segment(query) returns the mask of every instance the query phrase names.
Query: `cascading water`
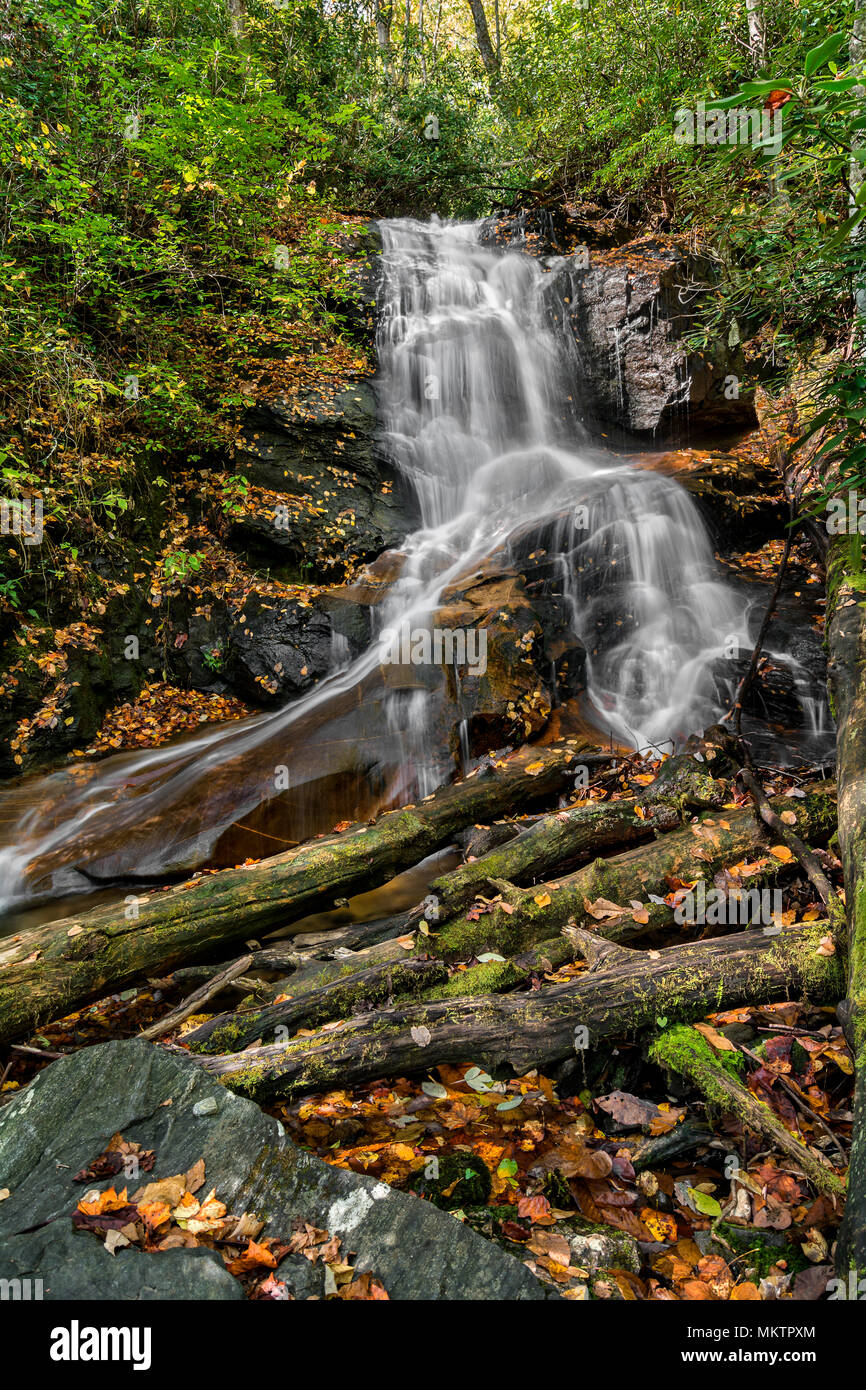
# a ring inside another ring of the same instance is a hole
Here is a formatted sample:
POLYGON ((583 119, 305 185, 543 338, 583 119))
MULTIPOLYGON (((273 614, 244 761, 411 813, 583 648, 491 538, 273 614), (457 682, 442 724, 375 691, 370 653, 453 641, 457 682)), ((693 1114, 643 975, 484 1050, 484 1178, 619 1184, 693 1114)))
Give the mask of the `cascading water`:
MULTIPOLYGON (((383 669, 383 644, 396 629, 430 629, 447 588, 495 554, 508 554, 527 535, 542 537, 557 563, 574 631, 587 651, 585 705, 601 736, 638 747, 681 738, 717 718, 722 708, 717 669, 734 646, 749 650, 745 601, 720 577, 700 514, 684 490, 674 481, 615 462, 590 447, 577 424, 563 331, 545 298, 546 269, 528 256, 496 252, 482 245, 481 226, 402 220, 384 223, 379 341, 381 402, 385 445, 417 494, 422 526, 406 540, 401 573, 373 615, 377 634, 365 655, 345 665, 345 651, 335 652, 335 671, 309 695, 281 710, 209 732, 183 743, 62 771, 33 785, 13 842, 0 851, 0 908, 33 895, 89 888, 94 877, 146 876, 205 860, 224 831, 255 813, 266 837, 275 803, 273 768, 286 766, 295 798, 321 782, 324 763, 347 816, 426 793, 449 776, 454 766, 437 713, 448 698, 439 672, 396 677, 383 669), (365 739, 357 738, 357 710, 366 710, 365 739)), ((466 710, 451 709, 467 757, 466 710)), ((314 831, 303 817, 303 798, 294 802, 301 837, 314 831)), ((7 793, 4 822, 15 812, 17 788, 7 793)))

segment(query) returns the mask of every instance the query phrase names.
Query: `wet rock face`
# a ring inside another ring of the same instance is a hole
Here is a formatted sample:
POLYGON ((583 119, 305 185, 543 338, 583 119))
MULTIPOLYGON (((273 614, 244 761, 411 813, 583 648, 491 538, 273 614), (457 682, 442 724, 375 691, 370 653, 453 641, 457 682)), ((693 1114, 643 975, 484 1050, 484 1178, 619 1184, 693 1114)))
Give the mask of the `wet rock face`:
POLYGON ((235 624, 229 634, 226 662, 226 676, 232 687, 244 697, 258 702, 279 704, 309 688, 331 670, 333 655, 331 622, 327 614, 315 607, 291 603, 272 603, 251 594, 245 604, 244 622, 235 624))
POLYGON ((552 259, 545 297, 551 318, 560 323, 568 336, 574 385, 587 416, 617 424, 636 434, 675 430, 697 413, 709 423, 747 422, 753 415, 747 402, 727 397, 738 389, 731 379, 744 377, 736 354, 719 342, 704 357, 688 352, 682 337, 693 328, 702 285, 708 284, 708 267, 662 239, 643 238, 620 250, 601 252, 591 250, 552 259))
MULTIPOLYGON (((287 1238, 296 1217, 341 1238, 344 1251, 355 1251, 354 1268, 373 1271, 393 1299, 539 1299, 550 1296, 523 1264, 431 1204, 368 1178, 332 1167, 293 1145, 278 1122, 225 1089, 186 1059, 137 1039, 90 1047, 43 1070, 29 1088, 0 1112, 0 1176, 12 1195, 0 1205, 0 1278, 42 1279, 44 1298, 177 1299, 237 1299, 241 1286, 226 1272, 218 1253, 200 1248, 148 1254, 133 1246, 109 1255, 97 1234, 73 1230, 71 1214, 86 1189, 71 1177, 93 1160, 116 1131, 155 1152, 155 1167, 143 1180, 150 1183, 186 1171, 203 1158, 206 1184, 233 1213, 253 1212, 266 1219, 265 1235, 287 1238)), ((298 1257, 276 1270, 300 1299, 322 1293, 320 1278, 298 1257)), ((100 1190, 114 1182, 109 1178, 91 1184, 100 1190)))
MULTIPOLYGON (((463 669, 452 693, 457 711, 466 710, 465 738, 473 755, 523 741, 540 733, 547 723, 551 708, 581 688, 585 663, 585 650, 568 626, 564 607, 550 591, 544 574, 537 574, 534 561, 522 561, 525 575, 501 562, 501 568, 490 562, 483 570, 455 584, 445 596, 446 604, 436 612, 437 626, 458 630, 474 629, 484 637, 484 670, 463 669)), ((457 726, 449 734, 453 744, 457 726)))
POLYGON ((229 521, 228 540, 232 547, 301 581, 326 582, 341 578, 346 570, 399 544, 416 523, 415 506, 378 443, 375 388, 369 380, 358 380, 341 389, 322 387, 303 393, 290 404, 278 399, 260 403, 250 414, 236 460, 237 471, 266 496, 252 495, 242 511, 229 521))

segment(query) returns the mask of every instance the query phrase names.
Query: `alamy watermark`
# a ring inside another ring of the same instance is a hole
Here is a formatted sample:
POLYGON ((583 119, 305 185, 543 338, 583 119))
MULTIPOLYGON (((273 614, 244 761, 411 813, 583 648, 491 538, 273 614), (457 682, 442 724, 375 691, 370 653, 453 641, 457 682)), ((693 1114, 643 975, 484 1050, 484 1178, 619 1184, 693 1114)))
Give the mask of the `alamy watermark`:
POLYGON ((855 488, 848 491, 847 498, 839 497, 831 498, 827 504, 826 530, 830 534, 866 534, 866 498, 860 499, 855 488))
POLYGON ((25 545, 32 546, 41 544, 43 537, 43 500, 39 498, 0 498, 0 535, 23 536, 25 545))
POLYGON ((715 888, 708 889, 703 879, 692 889, 687 890, 675 907, 674 916, 679 925, 748 925, 761 924, 768 928, 780 927, 782 921, 783 899, 781 890, 753 889, 745 891, 737 890, 727 893, 715 888))
POLYGON ((384 665, 434 665, 465 667, 472 676, 481 676, 487 671, 487 632, 485 628, 460 629, 413 627, 405 620, 398 629, 386 628, 380 633, 381 660, 384 665))
POLYGON ((782 145, 782 112, 780 108, 771 112, 765 108, 742 108, 720 109, 712 107, 708 110, 705 102, 700 100, 694 108, 679 108, 675 113, 674 141, 679 144, 716 146, 721 145, 748 145, 754 148, 760 147, 772 154, 778 154, 782 145))

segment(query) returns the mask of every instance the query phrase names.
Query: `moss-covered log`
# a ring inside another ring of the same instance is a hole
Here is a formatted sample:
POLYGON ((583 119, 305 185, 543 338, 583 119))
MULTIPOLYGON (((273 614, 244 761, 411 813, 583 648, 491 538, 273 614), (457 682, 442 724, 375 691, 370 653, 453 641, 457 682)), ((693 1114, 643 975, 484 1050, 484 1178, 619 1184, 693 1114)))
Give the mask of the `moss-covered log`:
POLYGON ((439 1064, 470 1061, 491 1069, 507 1062, 519 1075, 536 1066, 549 1066, 574 1054, 574 1050, 602 1046, 606 1039, 654 1026, 661 1016, 671 1023, 703 1016, 708 1010, 805 994, 821 1003, 836 999, 844 983, 839 954, 827 956, 817 950, 827 924, 820 928, 799 928, 771 937, 757 929, 701 943, 689 943, 660 951, 656 958, 602 941, 586 932, 577 932, 577 942, 596 967, 566 984, 524 993, 415 1004, 376 1012, 347 1022, 333 1031, 236 1054, 198 1058, 198 1063, 233 1089, 260 1099, 362 1084, 378 1076, 427 1070, 439 1064))
POLYGON ((846 1209, 837 1244, 837 1271, 845 1281, 853 1270, 856 1282, 866 1277, 866 616, 861 604, 866 596, 866 577, 861 536, 836 536, 831 549, 828 569, 829 657, 828 672, 837 728, 838 834, 845 881, 849 971, 845 1001, 839 1011, 856 1064, 852 1138, 846 1209))
POLYGON ((279 1026, 291 1032, 335 1018, 347 1017, 397 995, 403 1004, 410 995, 441 999, 500 992, 526 982, 535 972, 554 969, 573 958, 574 948, 564 936, 544 941, 520 957, 480 962, 449 977, 448 967, 442 960, 406 959, 405 947, 386 942, 356 957, 327 964, 309 983, 302 979, 298 989, 293 976, 280 982, 287 997, 264 1007, 252 1006, 222 1013, 185 1035, 184 1043, 195 1050, 210 1053, 241 1050, 273 1034, 279 1026), (381 954, 387 946, 393 948, 387 957, 368 963, 377 953, 381 954))
POLYGON ((378 885, 449 841, 459 829, 557 793, 570 783, 573 766, 585 745, 575 738, 541 749, 525 749, 433 794, 421 803, 387 813, 368 825, 354 827, 341 835, 315 840, 244 869, 224 871, 169 890, 143 894, 132 903, 120 892, 116 903, 24 933, 0 950, 0 1042, 6 1041, 143 976, 172 970, 179 963, 212 956, 220 947, 282 925, 351 892, 378 885))
POLYGON ((688 1078, 704 1096, 710 1107, 720 1112, 734 1114, 747 1129, 765 1136, 774 1148, 792 1158, 816 1188, 832 1197, 842 1197, 846 1191, 844 1181, 822 1159, 786 1128, 770 1107, 755 1096, 743 1085, 732 1059, 742 1065, 742 1054, 738 1052, 716 1055, 707 1040, 693 1027, 677 1026, 659 1034, 649 1049, 649 1058, 663 1067, 688 1078))
MULTIPOLYGON (((648 895, 664 896, 670 892, 669 880, 707 880, 722 867, 766 850, 773 841, 751 807, 742 810, 707 813, 683 829, 605 860, 600 858, 566 877, 523 890, 497 880, 488 885, 489 895, 500 893, 504 905, 485 912, 475 921, 461 915, 432 928, 431 949, 448 959, 493 949, 510 955, 570 924, 594 925, 586 906, 601 898, 627 909, 634 900, 642 902, 646 911, 648 895)), ((810 789, 805 799, 773 802, 775 809, 793 811, 800 837, 815 841, 827 840, 836 823, 835 790, 828 785, 810 789)), ((634 935, 627 918, 621 935, 634 935)))
POLYGON ((566 870, 604 849, 642 842, 681 826, 686 811, 721 807, 730 796, 729 784, 712 776, 705 765, 687 755, 678 755, 665 761, 655 781, 638 797, 566 808, 538 819, 512 839, 431 882, 431 893, 438 898, 440 918, 453 915, 470 904, 475 893, 483 890, 485 882, 504 880, 517 886, 550 877, 554 870, 566 870))
POLYGON ((681 817, 675 808, 660 805, 643 818, 637 814, 637 802, 625 800, 568 808, 544 817, 522 831, 512 840, 434 880, 429 890, 438 900, 440 916, 451 916, 471 903, 476 893, 483 892, 487 882, 504 879, 515 885, 546 878, 557 868, 565 868, 602 849, 650 840, 657 831, 670 831, 681 824, 681 817))
POLYGON ((205 1022, 184 1037, 184 1043, 196 1050, 211 1052, 238 1051, 257 1041, 273 1039, 281 1028, 290 1034, 301 1027, 311 1027, 336 1018, 348 1017, 398 995, 421 993, 424 989, 447 979, 447 966, 439 960, 405 960, 374 965, 364 970, 350 971, 346 978, 260 1008, 242 1009, 221 1014, 205 1022))

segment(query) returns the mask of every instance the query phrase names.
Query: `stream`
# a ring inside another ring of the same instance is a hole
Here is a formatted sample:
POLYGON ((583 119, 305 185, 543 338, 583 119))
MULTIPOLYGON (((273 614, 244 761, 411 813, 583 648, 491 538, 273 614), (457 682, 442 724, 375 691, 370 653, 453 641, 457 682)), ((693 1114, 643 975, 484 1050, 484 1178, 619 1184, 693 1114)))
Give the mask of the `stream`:
MULTIPOLYGON (((541 554, 575 648, 585 654, 577 713, 603 744, 668 751, 724 714, 736 683, 730 669, 731 652, 749 656, 754 636, 753 596, 722 574, 700 509, 680 483, 607 453, 580 425, 579 384, 565 327, 545 294, 550 268, 527 255, 497 251, 483 244, 483 225, 404 220, 384 221, 378 332, 378 389, 384 445, 417 497, 422 523, 393 558, 395 577, 373 610, 373 639, 364 654, 350 663, 336 654, 335 668, 312 692, 282 708, 147 751, 120 754, 8 785, 0 799, 0 911, 186 872, 201 864, 237 862, 239 827, 266 835, 269 854, 331 826, 427 795, 481 753, 472 720, 496 629, 479 627, 455 599, 479 576, 520 569, 523 556, 541 554)), ((823 693, 784 651, 809 717, 799 751, 807 755, 826 739, 823 693)))

